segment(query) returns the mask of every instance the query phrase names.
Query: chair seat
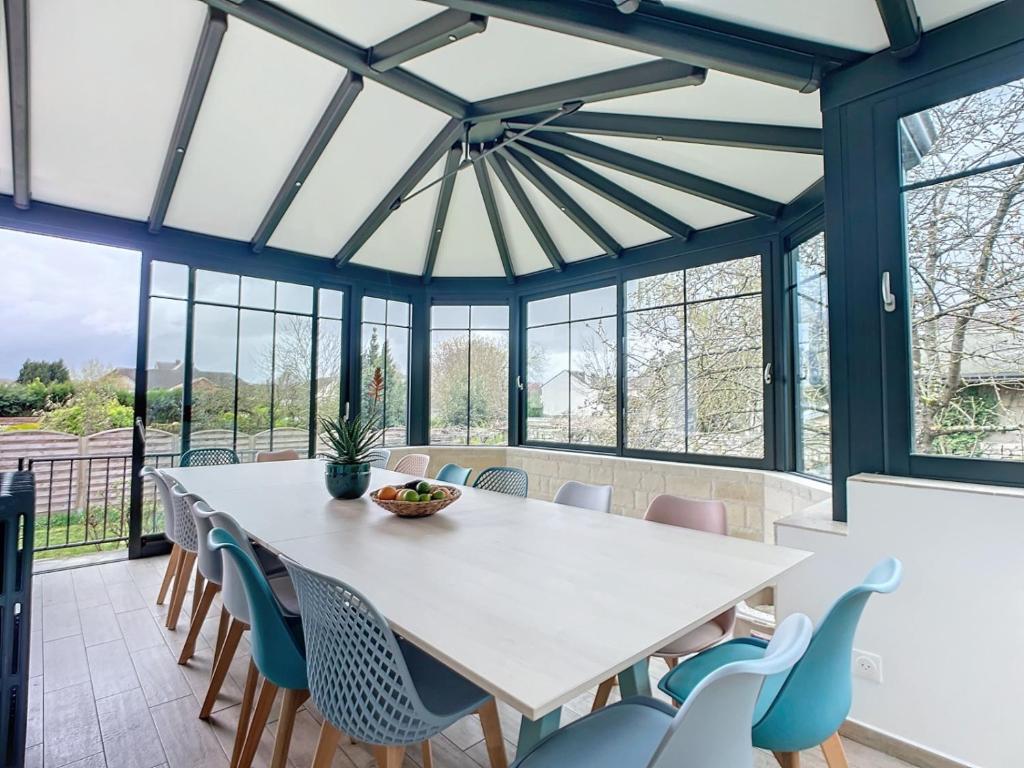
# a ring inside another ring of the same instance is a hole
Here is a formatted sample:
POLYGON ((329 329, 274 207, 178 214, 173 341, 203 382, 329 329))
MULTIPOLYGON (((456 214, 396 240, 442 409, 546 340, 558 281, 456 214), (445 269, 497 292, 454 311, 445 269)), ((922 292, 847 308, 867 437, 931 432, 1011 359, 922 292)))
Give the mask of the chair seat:
POLYGON ((690 655, 701 651, 721 641, 725 636, 725 632, 720 624, 714 621, 709 621, 665 646, 653 655, 673 657, 690 655))
POLYGON ((299 616, 299 603, 294 585, 290 577, 286 574, 273 577, 268 577, 268 583, 286 616, 295 617, 299 616))
POLYGON ((266 576, 271 577, 286 573, 285 567, 278 555, 252 540, 249 540, 259 565, 266 576))
POLYGON ((601 709, 560 729, 543 740, 531 751, 517 760, 512 768, 642 768, 646 768, 669 728, 676 711, 670 706, 654 699, 643 697, 635 697, 601 709))
POLYGON ((403 638, 399 637, 398 642, 412 678, 412 682, 424 705, 434 714, 441 717, 456 719, 476 711, 490 698, 489 694, 445 665, 403 638))

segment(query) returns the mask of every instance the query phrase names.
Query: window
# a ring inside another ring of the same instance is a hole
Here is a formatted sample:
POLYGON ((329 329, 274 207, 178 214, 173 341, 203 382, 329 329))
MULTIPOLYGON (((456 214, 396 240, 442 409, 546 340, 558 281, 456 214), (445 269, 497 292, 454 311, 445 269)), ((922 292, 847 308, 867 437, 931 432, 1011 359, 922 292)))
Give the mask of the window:
POLYGON ((615 285, 601 288, 527 302, 527 397, 526 432, 528 441, 595 446, 616 446, 617 352, 616 311, 617 297, 615 285))
POLYGON ((362 300, 361 406, 364 413, 371 408, 375 409, 380 418, 383 431, 382 444, 388 446, 407 444, 408 396, 410 307, 408 303, 366 296, 362 300), (372 386, 377 369, 381 374, 383 388, 376 403, 371 400, 372 386))
POLYGON ((316 396, 318 417, 337 419, 343 417, 342 396, 342 383, 344 379, 345 358, 342 328, 343 314, 343 294, 339 291, 320 288, 318 306, 317 365, 316 396))
POLYGON ((831 450, 830 387, 827 284, 826 279, 824 234, 819 234, 802 243, 792 251, 795 280, 793 303, 795 326, 794 338, 795 389, 796 406, 795 410, 797 443, 796 460, 797 471, 825 478, 831 477, 831 450))
POLYGON ((912 454, 1024 461, 1024 206, 1024 80, 1019 80, 901 118, 899 128, 903 166, 902 193, 910 293, 910 327, 913 412, 912 454))
POLYGON ((507 306, 460 306, 432 306, 431 321, 430 391, 430 442, 434 444, 469 444, 502 445, 508 442, 509 311, 507 306))
POLYGON ((632 280, 626 283, 626 350, 625 391, 626 413, 625 438, 628 449, 760 458, 764 456, 764 419, 761 257, 751 257, 632 280))

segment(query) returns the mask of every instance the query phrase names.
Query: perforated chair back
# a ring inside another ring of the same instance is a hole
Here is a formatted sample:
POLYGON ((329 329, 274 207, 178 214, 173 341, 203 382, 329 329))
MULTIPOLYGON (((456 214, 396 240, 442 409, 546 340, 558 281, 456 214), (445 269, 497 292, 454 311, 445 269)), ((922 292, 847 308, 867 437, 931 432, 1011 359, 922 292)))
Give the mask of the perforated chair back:
POLYGON ((804 655, 811 637, 812 625, 807 616, 794 614, 781 623, 762 657, 725 664, 712 672, 700 682, 679 709, 648 766, 654 768, 751 768, 753 750, 750 724, 760 689, 768 676, 786 673, 804 655))
POLYGON ((212 520, 214 512, 200 497, 194 497, 191 504, 191 510, 197 533, 197 542, 198 546, 197 565, 199 571, 206 580, 218 585, 223 584, 223 571, 221 554, 212 550, 209 544, 209 535, 214 526, 212 520))
POLYGON ((286 558, 282 558, 296 588, 305 640, 309 689, 318 709, 333 725, 356 740, 371 744, 398 746, 415 744, 431 737, 451 723, 451 719, 436 716, 424 705, 412 682, 412 678, 396 638, 386 621, 363 595, 343 583, 308 570, 286 558))
POLYGON ((595 485, 574 481, 568 481, 559 488, 553 499, 554 503, 594 510, 606 513, 611 511, 612 485, 595 485))
POLYGON ((172 542, 176 543, 174 528, 174 509, 167 480, 159 470, 145 465, 140 472, 140 477, 144 479, 150 479, 156 488, 163 511, 165 536, 172 542))
POLYGON ((528 490, 528 476, 526 472, 518 468, 506 467, 492 467, 483 470, 477 477, 473 484, 474 488, 492 491, 526 498, 528 490))
POLYGON ((450 483, 458 485, 465 485, 472 471, 470 468, 465 468, 453 463, 449 463, 444 465, 436 475, 436 479, 441 482, 450 483))
POLYGON ((214 448, 198 448, 189 450, 181 455, 179 466, 184 467, 216 466, 240 463, 236 452, 229 448, 214 448))
POLYGON ((270 462, 300 460, 300 454, 295 449, 285 449, 277 451, 260 451, 256 453, 255 459, 257 463, 270 462))
POLYGON ((175 482, 170 489, 174 514, 174 523, 176 542, 182 549, 195 554, 198 550, 198 543, 197 532, 191 508, 191 500, 199 498, 193 494, 189 494, 186 488, 180 484, 175 482))
MULTIPOLYGON (((248 600, 241 574, 233 560, 226 559, 222 554, 222 586, 221 597, 223 606, 232 617, 246 624, 251 624, 248 600)), ((229 514, 214 510, 209 516, 209 520, 213 527, 225 530, 247 556, 258 562, 256 555, 245 532, 229 514)))
POLYGON ((425 476, 429 465, 430 457, 426 454, 417 454, 408 454, 400 458, 393 471, 418 476, 425 476))
POLYGON ((391 455, 391 450, 386 448, 378 448, 371 450, 368 454, 368 461, 372 468, 386 469, 391 455))
POLYGON ((294 690, 307 689, 306 661, 301 639, 287 622, 265 576, 255 560, 246 552, 239 540, 223 528, 213 528, 208 534, 204 547, 228 563, 227 567, 239 575, 248 604, 250 621, 250 640, 252 656, 261 674, 278 687, 294 690))

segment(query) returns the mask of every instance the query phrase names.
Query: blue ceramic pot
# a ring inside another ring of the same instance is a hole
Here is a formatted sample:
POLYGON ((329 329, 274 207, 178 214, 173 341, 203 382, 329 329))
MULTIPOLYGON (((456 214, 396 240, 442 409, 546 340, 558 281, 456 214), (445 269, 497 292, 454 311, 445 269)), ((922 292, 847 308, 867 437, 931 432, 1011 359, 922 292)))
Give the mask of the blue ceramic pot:
POLYGON ((360 497, 368 491, 371 474, 371 467, 369 463, 349 464, 327 463, 325 467, 325 479, 326 487, 331 496, 337 499, 355 499, 360 497))

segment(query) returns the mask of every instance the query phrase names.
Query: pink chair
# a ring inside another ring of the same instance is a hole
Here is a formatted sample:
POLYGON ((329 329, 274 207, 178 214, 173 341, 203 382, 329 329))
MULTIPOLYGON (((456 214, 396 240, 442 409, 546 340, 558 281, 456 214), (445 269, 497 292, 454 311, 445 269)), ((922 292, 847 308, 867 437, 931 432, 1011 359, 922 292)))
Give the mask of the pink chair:
POLYGON ((295 449, 284 449, 277 451, 258 451, 255 457, 256 462, 271 462, 299 460, 300 454, 295 449))
MULTIPOLYGON (((661 494, 653 499, 647 508, 644 519, 651 522, 666 524, 727 536, 727 520, 725 504, 721 501, 689 499, 668 494, 661 494)), ((736 608, 732 608, 672 642, 652 655, 665 659, 670 668, 674 668, 680 658, 692 655, 732 638, 736 616, 736 608)), ((592 711, 605 706, 615 682, 615 677, 600 683, 592 711)))
POLYGON ((404 456, 397 463, 393 471, 401 473, 423 477, 426 474, 430 459, 429 455, 412 453, 404 456))

